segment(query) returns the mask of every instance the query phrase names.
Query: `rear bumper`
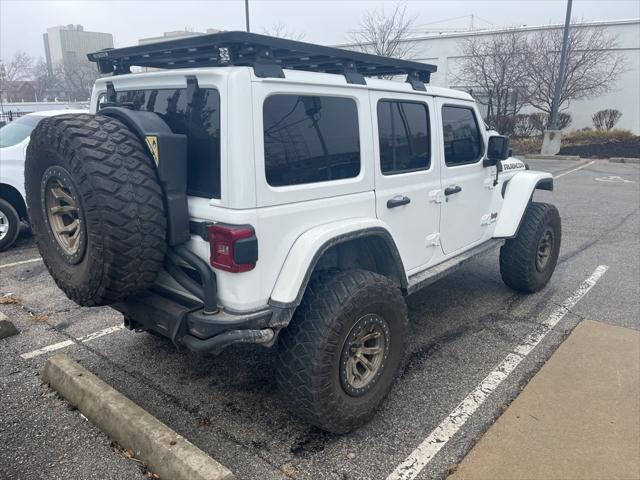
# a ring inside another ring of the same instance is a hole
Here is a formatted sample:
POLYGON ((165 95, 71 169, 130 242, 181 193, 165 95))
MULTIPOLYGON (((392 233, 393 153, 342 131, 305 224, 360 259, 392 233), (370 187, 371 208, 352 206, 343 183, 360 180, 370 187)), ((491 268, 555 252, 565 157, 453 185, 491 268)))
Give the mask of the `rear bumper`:
POLYGON ((206 314, 201 304, 182 297, 178 297, 158 289, 110 306, 124 314, 125 325, 129 328, 151 331, 172 340, 175 345, 192 351, 218 353, 227 346, 236 343, 254 343, 270 346, 275 342, 278 331, 289 323, 294 309, 283 309, 269 306, 257 311, 246 313, 235 313, 220 309, 216 314, 206 314))

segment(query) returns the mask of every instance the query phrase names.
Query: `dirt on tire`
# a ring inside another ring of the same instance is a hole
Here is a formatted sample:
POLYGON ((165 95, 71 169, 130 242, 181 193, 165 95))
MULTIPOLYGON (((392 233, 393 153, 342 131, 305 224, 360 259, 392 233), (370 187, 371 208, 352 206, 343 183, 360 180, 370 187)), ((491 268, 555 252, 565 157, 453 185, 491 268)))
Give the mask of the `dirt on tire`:
POLYGON ((347 270, 316 274, 310 281, 302 301, 289 325, 280 333, 278 341, 278 359, 275 371, 280 392, 288 408, 304 421, 331 433, 346 433, 367 422, 373 415, 389 391, 401 367, 404 357, 406 331, 408 327, 407 310, 400 290, 396 284, 384 276, 366 270, 347 270), (345 341, 355 322, 367 313, 377 313, 385 319, 389 328, 389 349, 385 359, 386 364, 377 382, 366 393, 355 396, 342 387, 339 371, 341 367, 341 354, 345 341))
POLYGON ((29 218, 38 248, 47 268, 57 284, 70 299, 83 306, 107 305, 144 291, 152 285, 162 267, 166 246, 166 224, 162 192, 153 161, 139 138, 120 121, 106 116, 86 114, 68 114, 42 119, 32 133, 25 164, 25 181, 29 218))
POLYGON ((555 206, 547 203, 531 202, 526 209, 516 236, 507 240, 500 250, 500 270, 503 282, 514 290, 526 293, 534 293, 540 290, 547 284, 555 269, 558 260, 561 242, 561 220, 558 211, 555 206), (545 234, 549 234, 552 242, 548 257, 542 268, 535 262, 540 249, 541 240, 545 234))

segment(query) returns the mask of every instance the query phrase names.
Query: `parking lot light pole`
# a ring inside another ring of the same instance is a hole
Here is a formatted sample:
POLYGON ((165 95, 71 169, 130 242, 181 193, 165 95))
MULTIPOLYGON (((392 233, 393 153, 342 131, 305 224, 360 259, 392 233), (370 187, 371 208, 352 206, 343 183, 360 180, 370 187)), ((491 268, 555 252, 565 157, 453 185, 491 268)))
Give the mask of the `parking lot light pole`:
POLYGON ((249 0, 245 0, 245 14, 246 28, 246 32, 250 32, 249 10, 249 0))
POLYGON ((557 130, 558 117, 558 113, 563 81, 566 68, 566 55, 571 18, 572 0, 568 0, 567 3, 566 15, 560 59, 559 72, 556 82, 549 128, 551 130, 557 130))
POLYGON ((556 81, 549 123, 545 131, 541 151, 542 155, 555 155, 560 152, 561 144, 561 133, 558 127, 558 114, 562 89, 566 66, 566 60, 568 40, 571 18, 572 0, 567 0, 567 5, 562 47, 561 50, 559 70, 556 81))

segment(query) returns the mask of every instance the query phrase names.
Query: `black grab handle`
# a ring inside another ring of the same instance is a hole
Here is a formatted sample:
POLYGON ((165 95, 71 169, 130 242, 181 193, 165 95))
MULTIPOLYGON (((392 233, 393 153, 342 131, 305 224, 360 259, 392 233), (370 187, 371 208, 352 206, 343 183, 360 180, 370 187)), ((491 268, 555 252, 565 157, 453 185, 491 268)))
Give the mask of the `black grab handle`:
POLYGON ((402 198, 393 198, 388 200, 387 203, 387 208, 394 208, 400 206, 405 205, 410 203, 410 198, 405 196, 400 197, 402 198))
POLYGON ((447 187, 444 192, 444 193, 446 196, 458 193, 463 189, 459 186, 453 186, 451 187, 447 187))

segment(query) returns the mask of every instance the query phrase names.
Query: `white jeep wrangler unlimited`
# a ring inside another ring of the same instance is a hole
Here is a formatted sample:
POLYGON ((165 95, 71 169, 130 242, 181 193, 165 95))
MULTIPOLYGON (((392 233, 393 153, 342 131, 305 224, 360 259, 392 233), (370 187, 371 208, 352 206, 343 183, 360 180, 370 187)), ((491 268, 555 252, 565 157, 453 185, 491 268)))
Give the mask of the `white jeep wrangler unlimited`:
POLYGON ((31 136, 26 163, 26 186, 29 215, 43 261, 60 288, 81 306, 109 305, 123 313, 128 328, 155 332, 192 351, 217 352, 236 342, 278 346, 278 363, 275 374, 287 405, 303 419, 331 432, 346 432, 367 421, 387 394, 403 362, 408 315, 403 297, 425 286, 475 256, 501 244, 500 267, 504 283, 521 292, 537 292, 549 281, 557 262, 561 238, 560 216, 553 205, 531 202, 534 189, 553 190, 551 174, 529 171, 521 161, 509 158, 507 138, 488 135, 472 97, 462 92, 427 85, 435 66, 240 32, 228 32, 89 54, 102 73, 114 73, 95 82, 91 114, 57 116, 41 121, 31 136), (370 76, 407 74, 407 82, 377 79, 370 76), (131 65, 161 70, 130 74, 131 65))

